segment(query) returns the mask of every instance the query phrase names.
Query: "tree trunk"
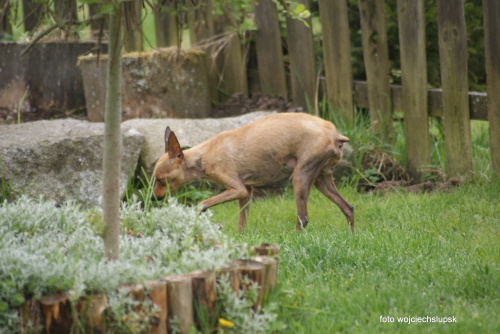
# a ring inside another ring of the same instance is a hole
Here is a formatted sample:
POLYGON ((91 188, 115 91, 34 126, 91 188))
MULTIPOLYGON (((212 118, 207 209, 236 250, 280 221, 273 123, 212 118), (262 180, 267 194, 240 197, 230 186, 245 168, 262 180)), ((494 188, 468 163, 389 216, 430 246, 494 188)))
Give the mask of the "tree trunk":
POLYGON ((122 30, 121 26, 122 18, 122 6, 114 7, 109 19, 109 36, 107 90, 106 98, 103 166, 103 218, 105 226, 104 237, 104 247, 106 256, 110 259, 117 259, 119 255, 119 216, 120 198, 119 187, 120 161, 122 148, 121 127, 121 84, 122 62, 121 52, 122 48, 122 30))

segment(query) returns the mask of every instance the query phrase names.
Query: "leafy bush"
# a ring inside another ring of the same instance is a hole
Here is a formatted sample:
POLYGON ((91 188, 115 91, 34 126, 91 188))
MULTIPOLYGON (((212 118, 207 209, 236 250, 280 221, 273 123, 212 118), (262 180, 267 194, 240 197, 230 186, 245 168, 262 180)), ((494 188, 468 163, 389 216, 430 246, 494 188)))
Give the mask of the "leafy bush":
POLYGON ((71 291, 74 299, 88 292, 105 292, 112 295, 120 284, 141 282, 160 278, 168 274, 187 273, 196 269, 206 270, 229 263, 233 258, 246 256, 246 248, 229 245, 227 240, 210 221, 210 213, 198 214, 195 209, 182 206, 173 201, 160 208, 153 208, 148 212, 143 211, 137 198, 133 196, 129 203, 124 203, 121 212, 120 258, 115 261, 107 261, 99 233, 102 222, 99 210, 83 211, 74 203, 65 203, 59 207, 42 199, 34 201, 22 196, 18 201, 0 206, 0 267, 0 333, 15 331, 18 327, 17 308, 28 298, 38 299, 44 294, 71 291), (213 247, 217 242, 226 246, 217 249, 213 247))

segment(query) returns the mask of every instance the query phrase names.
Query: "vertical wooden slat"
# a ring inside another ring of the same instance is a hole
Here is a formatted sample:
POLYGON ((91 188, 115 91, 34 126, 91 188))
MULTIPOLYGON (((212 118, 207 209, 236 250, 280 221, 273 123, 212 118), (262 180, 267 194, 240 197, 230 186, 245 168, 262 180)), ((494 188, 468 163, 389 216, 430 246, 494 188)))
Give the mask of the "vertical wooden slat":
POLYGON ((24 23, 24 28, 25 32, 31 32, 35 30, 39 24, 43 16, 41 11, 42 5, 34 0, 22 0, 23 11, 24 23))
POLYGON ((348 118, 352 117, 353 110, 352 99, 352 75, 351 46, 349 32, 347 5, 346 0, 319 0, 320 17, 322 29, 326 85, 327 96, 330 104, 334 111, 339 111, 348 118))
POLYGON ((287 96, 287 90, 285 72, 279 27, 278 15, 276 6, 272 0, 258 0, 255 10, 255 21, 257 26, 256 39, 256 48, 260 82, 262 93, 273 95, 287 96))
POLYGON ((485 30, 485 50, 487 82, 487 104, 489 125, 490 145, 492 165, 494 172, 500 177, 500 2, 497 0, 483 0, 484 32, 485 30))
POLYGON ((142 6, 142 0, 133 0, 128 2, 124 2, 123 5, 125 9, 124 22, 125 27, 124 32, 125 50, 129 52, 134 51, 143 51, 142 30, 142 20, 141 16, 142 6))
MULTIPOLYGON (((288 43, 288 49, 290 60, 291 94, 292 100, 306 111, 314 106, 314 101, 316 82, 316 74, 312 28, 312 23, 310 18, 304 20, 308 23, 309 27, 299 20, 287 17, 286 23, 287 27, 288 43)), ((308 11, 310 8, 310 0, 298 0, 297 2, 303 4, 308 11)))
MULTIPOLYGON (((219 72, 219 85, 226 94, 219 94, 219 101, 222 102, 231 96, 236 93, 241 93, 246 96, 248 93, 248 87, 246 65, 243 55, 240 36, 235 32, 230 30, 229 26, 235 26, 236 22, 232 22, 228 23, 227 20, 232 20, 230 15, 232 8, 231 3, 226 3, 223 7, 224 15, 217 15, 213 18, 215 34, 220 35, 225 42, 222 49, 217 57, 217 65, 219 72)), ((213 1, 210 2, 213 6, 213 1)))
POLYGON ((5 33, 6 34, 12 35, 12 26, 10 22, 10 1, 6 0, 0 0, 0 17, 1 15, 0 22, 0 39, 4 37, 5 33))
POLYGON ((467 57, 467 44, 463 0, 437 0, 440 65, 441 70, 444 124, 447 161, 447 173, 449 177, 464 180, 473 169, 471 135, 469 113, 468 92, 467 57))
POLYGON ((212 0, 207 0, 198 3, 195 7, 194 3, 189 3, 188 18, 190 34, 191 46, 195 46, 202 45, 207 55, 207 63, 210 97, 211 102, 215 104, 219 103, 219 93, 217 88, 218 80, 218 68, 216 58, 216 48, 209 39, 214 37, 215 33, 214 21, 212 13, 214 6, 212 0))
POLYGON ((399 36, 401 54, 402 88, 404 115, 404 124, 406 144, 408 170, 414 179, 418 179, 421 175, 419 168, 430 164, 430 139, 429 132, 426 54, 425 35, 425 15, 424 0, 397 0, 398 14, 399 36))
POLYGON ((163 1, 154 12, 155 29, 156 37, 156 41, 157 47, 178 46, 178 26, 177 17, 174 12, 175 8, 169 1, 163 1))
POLYGON ((383 0, 358 0, 361 24, 363 53, 368 85, 368 89, 370 116, 374 131, 384 139, 389 139, 392 135, 392 113, 390 99, 390 67, 388 55, 388 47, 383 0))
MULTIPOLYGON (((108 25, 107 15, 106 17, 101 20, 97 21, 92 21, 90 24, 90 28, 93 37, 98 37, 98 35, 100 31, 102 25, 103 32, 107 31, 108 25)), ((99 7, 97 4, 93 3, 94 4, 88 4, 88 8, 90 16, 96 16, 99 12, 99 7)))

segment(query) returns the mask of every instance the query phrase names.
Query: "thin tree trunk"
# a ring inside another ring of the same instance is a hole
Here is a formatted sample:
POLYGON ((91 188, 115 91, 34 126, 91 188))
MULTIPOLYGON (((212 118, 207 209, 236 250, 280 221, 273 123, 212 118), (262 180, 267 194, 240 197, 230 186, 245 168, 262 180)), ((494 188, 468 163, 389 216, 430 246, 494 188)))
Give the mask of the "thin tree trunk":
POLYGON ((110 15, 109 20, 108 76, 107 77, 107 89, 105 115, 104 151, 103 164, 103 219, 105 224, 104 239, 104 247, 106 256, 110 259, 117 259, 119 255, 119 205, 120 207, 119 186, 120 160, 122 148, 121 129, 120 130, 121 118, 121 84, 122 62, 121 54, 122 46, 122 6, 114 8, 110 15))

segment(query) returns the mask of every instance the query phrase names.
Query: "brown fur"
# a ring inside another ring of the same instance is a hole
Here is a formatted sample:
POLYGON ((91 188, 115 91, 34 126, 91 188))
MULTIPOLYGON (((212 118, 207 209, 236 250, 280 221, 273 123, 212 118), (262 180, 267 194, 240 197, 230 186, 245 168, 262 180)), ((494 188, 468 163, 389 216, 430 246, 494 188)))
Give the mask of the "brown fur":
POLYGON ((185 151, 181 150, 179 143, 174 133, 167 127, 165 134, 165 153, 156 163, 154 176, 156 181, 154 191, 155 198, 162 198, 167 194, 167 186, 172 194, 182 185, 198 180, 211 180, 225 187, 225 191, 209 199, 202 201, 199 205, 203 211, 210 207, 227 201, 238 200, 240 209, 239 220, 239 230, 244 229, 248 215, 253 186, 261 186, 291 174, 297 209, 297 220, 296 229, 299 230, 308 224, 307 203, 310 191, 313 185, 340 208, 353 230, 354 218, 353 208, 337 191, 332 177, 334 166, 341 161, 342 155, 341 146, 350 139, 339 134, 333 124, 320 118, 303 113, 281 113, 270 115, 245 126, 224 132, 209 140, 185 151))

